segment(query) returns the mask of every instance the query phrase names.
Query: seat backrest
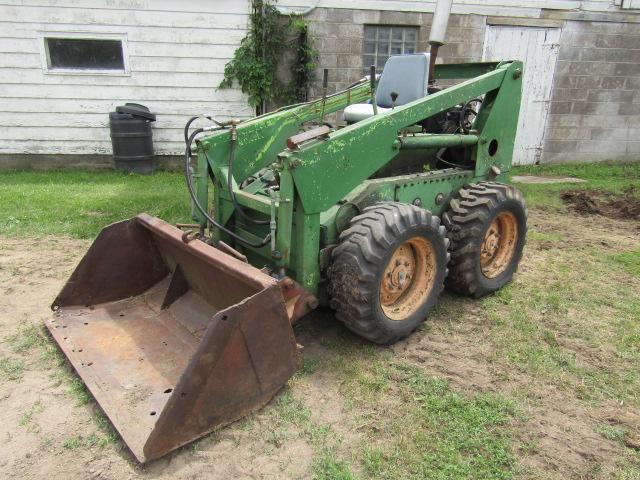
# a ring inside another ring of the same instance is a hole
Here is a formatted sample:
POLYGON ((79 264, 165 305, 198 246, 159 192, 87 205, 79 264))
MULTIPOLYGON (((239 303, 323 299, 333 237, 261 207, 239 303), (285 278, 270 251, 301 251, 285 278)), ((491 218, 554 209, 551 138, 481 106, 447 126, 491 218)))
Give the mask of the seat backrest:
POLYGON ((394 105, 399 106, 414 101, 427 95, 429 62, 430 58, 430 54, 426 53, 397 55, 389 57, 385 65, 377 85, 376 94, 376 104, 384 108, 392 107, 391 92, 397 92, 399 95, 394 105))

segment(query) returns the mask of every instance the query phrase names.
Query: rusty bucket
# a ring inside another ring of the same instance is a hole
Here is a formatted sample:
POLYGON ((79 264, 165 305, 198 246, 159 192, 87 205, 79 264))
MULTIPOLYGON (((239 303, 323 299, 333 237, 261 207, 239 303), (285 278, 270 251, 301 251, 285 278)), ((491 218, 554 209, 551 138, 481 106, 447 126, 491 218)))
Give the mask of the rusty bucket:
POLYGON ((284 298, 279 283, 263 272, 197 239, 185 244, 180 230, 157 218, 142 214, 132 219, 113 224, 103 229, 52 305, 56 315, 46 323, 52 335, 135 456, 141 462, 152 460, 266 404, 297 370, 299 357, 284 298))

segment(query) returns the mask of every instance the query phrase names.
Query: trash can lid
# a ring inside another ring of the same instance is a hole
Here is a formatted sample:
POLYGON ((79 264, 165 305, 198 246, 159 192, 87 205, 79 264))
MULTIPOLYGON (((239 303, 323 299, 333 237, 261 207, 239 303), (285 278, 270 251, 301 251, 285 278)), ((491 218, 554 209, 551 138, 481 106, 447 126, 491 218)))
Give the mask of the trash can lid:
POLYGON ((129 102, 128 102, 124 104, 126 105, 124 106, 131 106, 138 107, 143 110, 148 111, 150 111, 149 108, 141 104, 129 102))
POLYGON ((128 114, 146 119, 152 121, 156 121, 156 115, 141 105, 128 104, 123 106, 116 106, 116 112, 123 114, 128 114))

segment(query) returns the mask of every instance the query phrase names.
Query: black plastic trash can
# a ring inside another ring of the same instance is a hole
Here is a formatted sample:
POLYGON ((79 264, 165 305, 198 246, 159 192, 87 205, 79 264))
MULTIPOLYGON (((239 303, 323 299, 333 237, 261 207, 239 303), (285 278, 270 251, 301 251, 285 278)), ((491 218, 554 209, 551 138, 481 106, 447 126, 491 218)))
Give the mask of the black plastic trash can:
POLYGON ((151 122, 156 120, 155 114, 151 113, 147 107, 138 104, 128 103, 123 106, 117 106, 116 111, 109 114, 110 132, 112 142, 113 154, 116 169, 123 171, 145 174, 152 173, 155 167, 151 122))

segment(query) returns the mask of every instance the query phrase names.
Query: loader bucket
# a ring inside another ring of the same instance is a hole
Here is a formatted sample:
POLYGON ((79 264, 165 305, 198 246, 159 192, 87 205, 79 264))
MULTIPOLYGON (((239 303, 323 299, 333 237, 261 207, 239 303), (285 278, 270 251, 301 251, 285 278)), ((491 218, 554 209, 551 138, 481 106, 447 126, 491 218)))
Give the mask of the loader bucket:
POLYGON ((266 404, 297 370, 299 357, 281 289, 275 280, 263 272, 197 239, 185 244, 180 230, 156 218, 143 214, 132 219, 113 224, 103 229, 52 305, 56 315, 46 323, 52 335, 137 459, 142 463, 154 459, 266 404))

